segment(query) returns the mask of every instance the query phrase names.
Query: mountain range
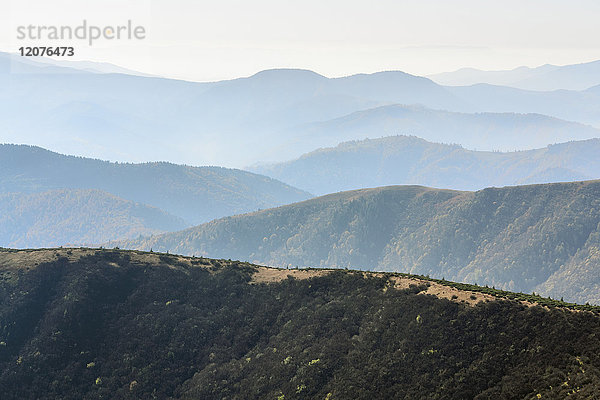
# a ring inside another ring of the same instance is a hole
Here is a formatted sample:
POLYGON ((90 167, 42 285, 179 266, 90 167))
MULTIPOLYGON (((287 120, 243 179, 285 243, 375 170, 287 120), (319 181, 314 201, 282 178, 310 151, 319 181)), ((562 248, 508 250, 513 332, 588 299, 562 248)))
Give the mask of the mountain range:
POLYGON ((28 247, 63 245, 70 243, 100 243, 120 237, 129 237, 173 230, 221 217, 290 203, 310 198, 310 194, 284 184, 271 178, 244 171, 217 167, 194 167, 165 163, 123 164, 58 154, 38 147, 18 145, 0 145, 0 202, 3 213, 2 218, 6 224, 1 229, 1 244, 28 247))
POLYGON ((401 184, 419 184, 463 190, 477 190, 490 185, 497 186, 592 179, 600 176, 598 157, 600 142, 596 139, 549 146, 543 149, 509 153, 468 151, 459 146, 431 143, 415 137, 398 136, 379 139, 344 143, 332 149, 321 149, 287 163, 254 167, 253 171, 276 179, 236 170, 210 167, 199 168, 162 163, 136 164, 121 164, 61 155, 34 147, 0 144, 0 205, 5 223, 0 238, 1 245, 15 247, 46 247, 71 244, 94 244, 178 230, 217 218, 295 202, 310 198, 309 192, 319 195, 359 188, 401 184), (287 186, 281 180, 294 186, 287 186))
POLYGON ((417 186, 396 186, 337 193, 282 207, 217 220, 178 232, 110 244, 133 249, 163 251, 199 256, 224 257, 283 267, 327 267, 406 272, 463 282, 483 284, 509 290, 528 292, 534 291, 571 301, 600 303, 600 277, 597 266, 600 243, 600 180, 484 189, 476 192, 433 189, 417 186))
POLYGON ((600 68, 600 60, 591 62, 560 66, 548 64, 533 68, 523 66, 510 70, 485 71, 472 68, 464 68, 451 72, 428 75, 430 79, 442 85, 459 86, 466 86, 481 83, 513 87, 526 90, 549 91, 562 89, 567 90, 584 90, 599 84, 600 68))
POLYGON ((600 63, 494 72, 464 70, 432 77, 449 85, 395 70, 330 79, 308 70, 277 69, 230 81, 200 83, 146 76, 108 64, 45 62, 0 53, 0 142, 39 144, 70 156, 26 144, 0 144, 0 386, 2 399, 380 399, 591 399, 600 391, 600 106, 600 63), (251 171, 205 165, 250 166, 251 171))
POLYGON ((251 171, 272 177, 317 195, 322 195, 347 190, 401 184, 417 184, 434 187, 464 190, 476 190, 488 187, 538 183, 565 182, 600 178, 600 139, 594 139, 557 144, 534 150, 510 152, 488 152, 467 150, 458 145, 432 143, 413 136, 393 136, 377 139, 371 139, 341 143, 335 147, 315 150, 289 162, 251 167, 251 171))
MULTIPOLYGON (((0 83, 4 89, 0 94, 0 142, 33 144, 61 152, 111 160, 134 162, 163 160, 190 165, 217 165, 241 167, 259 162, 284 161, 316 148, 360 137, 339 137, 339 130, 334 141, 318 143, 312 148, 296 148, 305 133, 304 126, 343 117, 361 111, 392 104, 417 105, 434 109, 466 113, 486 112, 499 113, 536 113, 600 127, 600 95, 599 90, 538 92, 484 84, 460 87, 441 86, 426 78, 395 71, 330 78, 305 70, 267 70, 246 78, 218 82, 200 83, 113 73, 99 74, 66 67, 30 64, 24 67, 32 73, 11 73, 21 61, 17 57, 0 54, 0 83), (50 69, 55 69, 48 80, 50 69)), ((462 144, 460 135, 447 135, 445 142, 462 144)), ((573 137, 563 134, 560 141, 581 139, 578 127, 573 137)), ((509 134, 508 126, 499 134, 509 134)), ((568 126, 559 121, 556 126, 568 126)))
POLYGON ((411 135, 433 142, 453 144, 459 144, 469 150, 502 151, 528 150, 544 147, 550 144, 596 138, 600 138, 600 130, 591 126, 562 120, 538 114, 497 113, 461 113, 430 109, 420 106, 389 105, 359 111, 336 119, 299 126, 292 138, 286 145, 292 148, 309 152, 321 147, 330 147, 346 141, 378 138, 384 136, 411 135))

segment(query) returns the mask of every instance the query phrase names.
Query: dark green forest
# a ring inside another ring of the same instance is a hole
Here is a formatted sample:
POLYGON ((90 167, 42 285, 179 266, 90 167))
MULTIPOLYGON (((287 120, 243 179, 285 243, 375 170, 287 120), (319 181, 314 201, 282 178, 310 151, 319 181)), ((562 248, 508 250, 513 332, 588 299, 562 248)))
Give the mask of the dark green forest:
POLYGON ((282 207, 244 215, 225 218, 179 232, 119 243, 121 247, 148 250, 170 251, 181 254, 222 258, 233 258, 262 264, 286 267, 326 267, 405 272, 469 283, 492 286, 506 290, 537 293, 576 302, 600 304, 600 181, 579 182, 495 188, 472 192, 430 189, 418 186, 396 186, 337 193, 282 207))
POLYGON ((589 399, 600 393, 600 314, 597 307, 574 306, 529 295, 503 293, 490 288, 459 285, 407 276, 340 270, 276 270, 240 262, 118 250, 60 249, 22 251, 0 250, 0 385, 3 399, 369 399, 589 399), (444 298, 427 293, 430 284, 451 288, 458 285, 460 297, 444 298), (397 277, 415 282, 400 289, 391 284, 397 277), (468 301, 483 295, 477 303, 468 301))

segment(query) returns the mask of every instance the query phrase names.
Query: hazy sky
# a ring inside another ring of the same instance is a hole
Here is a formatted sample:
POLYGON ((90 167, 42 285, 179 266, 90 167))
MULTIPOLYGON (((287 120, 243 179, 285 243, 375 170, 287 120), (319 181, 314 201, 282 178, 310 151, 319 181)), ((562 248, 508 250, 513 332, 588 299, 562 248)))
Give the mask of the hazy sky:
MULTIPOLYGON (((307 68, 328 76, 337 76, 394 69, 420 75, 453 70, 467 66, 485 69, 505 69, 524 65, 535 66, 547 63, 568 64, 600 59, 600 0, 507 0, 497 1, 475 0, 378 0, 365 1, 311 0, 296 1, 276 0, 239 1, 159 0, 77 0, 0 0, 0 50, 15 51, 21 46, 42 44, 34 40, 17 40, 17 27, 21 25, 80 25, 83 19, 98 26, 126 24, 128 19, 146 29, 146 39, 138 41, 101 41, 90 47, 86 42, 73 42, 78 59, 105 61, 148 73, 199 81, 213 80, 250 75, 262 69, 281 67, 307 68)), ((54 40, 53 45, 69 43, 54 40)))

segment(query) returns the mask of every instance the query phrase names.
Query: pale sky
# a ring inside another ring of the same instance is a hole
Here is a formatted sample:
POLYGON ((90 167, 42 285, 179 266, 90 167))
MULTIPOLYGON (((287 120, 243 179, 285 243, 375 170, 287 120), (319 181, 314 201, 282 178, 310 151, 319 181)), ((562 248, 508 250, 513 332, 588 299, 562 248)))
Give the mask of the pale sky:
POLYGON ((77 52, 73 60, 104 61, 147 73, 189 80, 208 81, 246 76, 268 68, 306 68, 331 77, 388 70, 400 70, 418 75, 449 71, 464 67, 487 69, 507 69, 523 65, 536 66, 548 63, 561 65, 600 60, 600 0, 507 0, 497 1, 475 0, 373 0, 369 1, 307 0, 298 1, 274 0, 227 0, 213 1, 191 0, 77 0, 0 0, 0 50, 15 52, 22 46, 45 45, 41 40, 17 40, 17 27, 31 25, 81 25, 83 19, 101 27, 124 24, 129 20, 146 28, 146 39, 137 41, 99 41, 91 47, 84 41, 52 41, 53 45, 73 45, 77 52))

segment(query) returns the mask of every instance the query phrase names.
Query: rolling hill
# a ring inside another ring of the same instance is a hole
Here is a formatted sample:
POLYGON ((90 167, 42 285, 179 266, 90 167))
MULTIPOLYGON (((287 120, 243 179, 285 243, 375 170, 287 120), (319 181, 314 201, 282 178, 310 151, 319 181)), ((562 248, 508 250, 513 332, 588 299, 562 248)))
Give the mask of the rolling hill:
POLYGON ((475 190, 493 186, 574 181, 600 178, 600 139, 595 139, 557 144, 534 150, 503 153, 465 150, 462 146, 431 143, 417 137, 395 136, 378 139, 341 143, 337 147, 321 149, 308 153, 295 160, 278 164, 253 166, 250 170, 282 181, 315 194, 321 195, 346 190, 400 184, 414 184, 463 190, 475 190))
POLYGON ((291 187, 273 179, 244 171, 217 167, 194 167, 164 163, 128 164, 116 163, 57 154, 38 147, 9 145, 0 145, 0 193, 32 193, 58 189, 96 189, 108 192, 124 199, 152 206, 183 219, 189 224, 205 222, 215 218, 290 203, 312 197, 307 193, 291 187))
POLYGON ((140 236, 179 230, 188 226, 182 219, 175 217, 155 208, 122 199, 105 192, 89 189, 64 189, 39 193, 27 194, 18 193, 0 194, 0 246, 21 248, 28 247, 53 247, 66 245, 99 244, 116 238, 133 239, 140 236))
POLYGON ((600 320, 598 307, 575 306, 547 299, 407 275, 318 270, 277 270, 244 263, 151 253, 82 249, 59 249, 20 251, 0 249, 0 383, 3 399, 100 398, 219 399, 226 398, 305 399, 433 399, 592 398, 600 389, 600 320))
POLYGON ((600 279, 597 250, 600 246, 600 181, 579 182, 495 188, 472 192, 432 189, 416 186, 396 186, 337 193, 282 207, 218 220, 179 232, 159 235, 138 240, 118 242, 119 247, 147 250, 169 251, 182 254, 232 258, 276 266, 301 266, 348 268, 406 272, 463 282, 483 284, 509 290, 528 292, 534 291, 570 301, 600 303, 600 279))

